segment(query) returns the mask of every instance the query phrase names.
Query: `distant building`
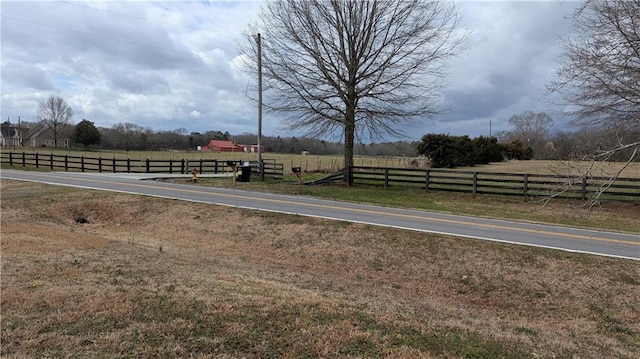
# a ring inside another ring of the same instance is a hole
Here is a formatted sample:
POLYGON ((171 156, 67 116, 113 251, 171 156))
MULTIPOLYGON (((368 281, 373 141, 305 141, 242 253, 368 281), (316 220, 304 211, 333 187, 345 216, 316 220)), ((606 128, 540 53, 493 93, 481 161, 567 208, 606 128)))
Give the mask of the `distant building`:
MULTIPOLYGON (((237 145, 241 147, 242 147, 243 151, 249 153, 257 153, 258 151, 259 146, 257 145, 237 145)), ((262 146, 260 146, 261 150, 260 152, 264 152, 264 147, 262 146)))
POLYGON ((201 147, 201 151, 224 152, 244 152, 243 147, 235 145, 232 141, 218 140, 211 140, 208 144, 201 147))
POLYGON ((38 123, 31 127, 25 135, 24 142, 26 146, 37 147, 63 147, 65 148, 70 147, 71 141, 69 134, 73 132, 74 126, 70 125, 65 125, 58 135, 57 145, 54 136, 53 130, 46 126, 40 123, 38 123))
MULTIPOLYGON (((241 144, 235 145, 232 141, 218 140, 211 140, 208 144, 203 146, 199 146, 199 150, 203 151, 220 152, 235 152, 254 153, 258 152, 258 145, 245 145, 241 144)), ((262 151, 264 151, 264 147, 261 145, 262 151)))
MULTIPOLYGON (((55 147, 56 143, 53 132, 50 128, 40 123, 24 123, 20 126, 16 126, 7 121, 0 124, 0 146, 23 147, 21 146, 34 147, 55 147)), ((58 135, 57 147, 70 147, 71 142, 70 135, 74 131, 74 126, 70 125, 65 125, 58 135)))
POLYGON ((5 146, 20 147, 22 144, 22 134, 19 127, 12 125, 8 120, 0 125, 0 146, 5 146))

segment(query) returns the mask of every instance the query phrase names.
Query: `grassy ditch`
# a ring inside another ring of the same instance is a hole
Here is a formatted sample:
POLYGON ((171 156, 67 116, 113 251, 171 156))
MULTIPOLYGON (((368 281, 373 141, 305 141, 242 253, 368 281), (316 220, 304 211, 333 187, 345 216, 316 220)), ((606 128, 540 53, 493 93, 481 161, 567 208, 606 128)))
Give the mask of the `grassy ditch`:
POLYGON ((515 246, 279 214, 257 212, 152 198, 1 180, 1 235, 2 329, 1 358, 43 357, 97 357, 302 358, 321 357, 460 358, 609 357, 632 358, 640 355, 640 267, 632 261, 515 246))

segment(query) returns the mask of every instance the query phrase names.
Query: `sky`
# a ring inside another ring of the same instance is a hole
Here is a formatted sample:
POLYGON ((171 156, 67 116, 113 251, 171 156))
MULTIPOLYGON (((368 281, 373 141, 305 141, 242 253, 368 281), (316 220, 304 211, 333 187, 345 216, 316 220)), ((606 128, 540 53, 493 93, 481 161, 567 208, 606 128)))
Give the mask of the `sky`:
MULTIPOLYGON (((0 7, 1 48, 1 122, 34 121, 39 104, 51 96, 61 96, 74 110, 72 125, 86 119, 103 128, 126 122, 155 130, 174 130, 184 128, 188 132, 220 131, 232 134, 257 133, 257 106, 246 95, 255 84, 255 79, 242 69, 239 45, 248 23, 257 17, 260 1, 9 1, 1 0, 0 7)), ((469 33, 465 48, 457 57, 449 61, 449 75, 443 79, 441 106, 449 109, 435 118, 418 121, 408 128, 401 128, 406 137, 385 140, 418 140, 426 133, 443 133, 452 135, 487 136, 512 129, 507 119, 525 111, 546 112, 555 120, 554 129, 566 130, 568 119, 562 117, 562 110, 546 88, 561 60, 563 38, 567 37, 571 28, 567 17, 579 3, 571 1, 458 1, 460 15, 469 33)), ((266 136, 291 136, 275 114, 264 112, 261 132, 266 136)))

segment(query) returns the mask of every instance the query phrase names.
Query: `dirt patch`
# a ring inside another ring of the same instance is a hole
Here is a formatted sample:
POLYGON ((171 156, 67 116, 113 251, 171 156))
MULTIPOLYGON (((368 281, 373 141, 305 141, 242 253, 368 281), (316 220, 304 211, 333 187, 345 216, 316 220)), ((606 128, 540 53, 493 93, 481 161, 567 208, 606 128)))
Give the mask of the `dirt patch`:
POLYGON ((35 197, 26 184, 2 180, 1 227, 2 299, 2 357, 46 355, 157 356, 244 357, 487 357, 636 357, 640 350, 640 267, 636 262, 403 231, 364 225, 93 191, 62 191, 55 187, 34 185, 35 197), (80 214, 88 220, 81 224, 73 218, 80 214))

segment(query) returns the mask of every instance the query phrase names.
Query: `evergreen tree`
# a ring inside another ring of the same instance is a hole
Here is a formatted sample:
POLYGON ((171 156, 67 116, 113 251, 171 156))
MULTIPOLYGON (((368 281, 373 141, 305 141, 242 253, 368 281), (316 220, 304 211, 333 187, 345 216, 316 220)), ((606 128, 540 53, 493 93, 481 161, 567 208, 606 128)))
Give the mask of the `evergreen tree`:
POLYGON ((73 142, 76 143, 82 144, 86 150, 90 145, 99 144, 102 142, 101 135, 97 128, 95 126, 93 122, 84 119, 76 125, 72 138, 73 142))

